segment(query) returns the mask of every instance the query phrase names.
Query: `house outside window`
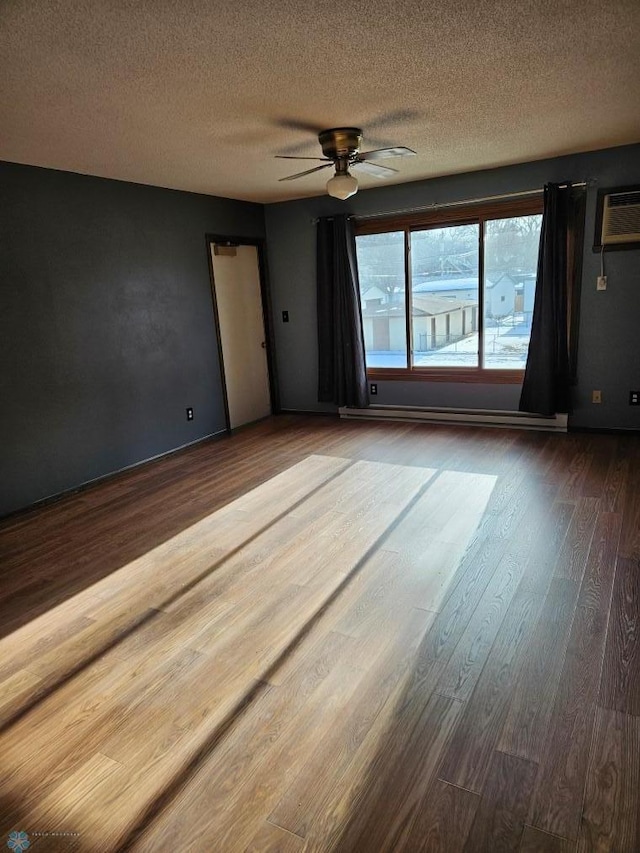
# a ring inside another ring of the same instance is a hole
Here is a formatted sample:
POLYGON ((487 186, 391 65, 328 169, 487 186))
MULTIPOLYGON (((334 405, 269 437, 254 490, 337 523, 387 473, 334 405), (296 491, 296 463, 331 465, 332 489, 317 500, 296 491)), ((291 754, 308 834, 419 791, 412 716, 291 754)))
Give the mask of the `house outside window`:
POLYGON ((506 203, 443 210, 426 215, 360 222, 355 227, 367 369, 370 377, 456 381, 521 382, 530 338, 542 210, 542 197, 506 203))

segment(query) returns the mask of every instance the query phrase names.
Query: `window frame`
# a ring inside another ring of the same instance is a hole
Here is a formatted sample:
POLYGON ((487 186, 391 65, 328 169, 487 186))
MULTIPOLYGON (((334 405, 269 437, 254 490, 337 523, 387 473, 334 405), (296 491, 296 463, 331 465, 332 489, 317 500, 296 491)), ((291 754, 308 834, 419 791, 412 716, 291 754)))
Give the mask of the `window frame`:
POLYGON ((405 303, 407 329, 406 338, 408 353, 412 347, 411 278, 410 241, 412 232, 432 228, 439 228, 469 224, 479 224, 478 300, 478 367, 427 367, 413 366, 409 367, 367 368, 367 378, 373 380, 429 381, 495 384, 521 384, 524 378, 524 370, 482 367, 484 331, 484 251, 485 223, 491 220, 543 214, 543 193, 525 198, 513 199, 476 204, 466 204, 382 218, 354 220, 354 232, 356 237, 389 232, 404 232, 405 303))

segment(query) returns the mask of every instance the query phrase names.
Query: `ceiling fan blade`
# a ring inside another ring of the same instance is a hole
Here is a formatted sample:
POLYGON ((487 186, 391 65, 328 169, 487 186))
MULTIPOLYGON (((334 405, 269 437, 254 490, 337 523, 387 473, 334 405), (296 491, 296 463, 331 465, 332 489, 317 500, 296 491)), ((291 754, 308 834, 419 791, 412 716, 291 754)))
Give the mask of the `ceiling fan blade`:
POLYGON ((279 179, 279 181, 286 181, 293 180, 312 173, 326 168, 333 165, 333 161, 329 161, 324 164, 302 172, 279 179))
POLYGON ((326 158, 314 157, 287 155, 273 155, 278 159, 285 159, 308 160, 312 160, 326 162, 334 162, 326 158))
POLYGON ((416 152, 404 146, 397 146, 393 147, 385 148, 364 152, 359 155, 359 159, 364 160, 379 160, 394 157, 411 156, 415 156, 416 152))
POLYGON ((285 129, 302 131, 315 134, 316 136, 324 127, 303 120, 284 118, 286 117, 279 117, 273 120, 274 125, 285 129))
POLYGON ((372 118, 366 122, 366 127, 378 128, 382 128, 390 126, 395 126, 402 122, 411 122, 420 118, 420 114, 417 110, 410 108, 405 108, 394 110, 381 114, 372 118))
POLYGON ((362 172, 375 177, 384 179, 390 177, 399 171, 385 166, 381 166, 373 163, 357 161, 349 166, 349 168, 358 172, 362 172))

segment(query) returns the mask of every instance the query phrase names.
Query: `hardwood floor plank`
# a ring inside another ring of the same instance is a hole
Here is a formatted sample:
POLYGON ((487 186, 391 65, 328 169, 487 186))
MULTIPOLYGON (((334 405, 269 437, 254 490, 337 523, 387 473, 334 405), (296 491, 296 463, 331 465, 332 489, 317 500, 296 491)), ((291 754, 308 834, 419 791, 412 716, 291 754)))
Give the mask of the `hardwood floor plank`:
POLYGON ((339 661, 294 715, 283 720, 276 718, 272 724, 281 735, 269 741, 269 731, 262 726, 259 732, 261 761, 257 763, 254 755, 248 757, 238 737, 242 737, 244 727, 251 724, 251 719, 263 709, 262 703, 256 703, 249 717, 230 735, 239 749, 236 754, 246 764, 250 762, 252 770, 242 772, 240 785, 233 791, 226 781, 223 788, 218 787, 230 768, 220 765, 219 756, 208 751, 193 770, 174 798, 175 808, 171 816, 160 812, 150 825, 140 827, 141 832, 128 840, 126 849, 137 850, 157 849, 164 845, 175 847, 187 831, 196 835, 203 849, 244 849, 273 808, 288 776, 300 770, 320 740, 330 732, 336 719, 346 712, 363 674, 355 669, 349 661, 339 661), (226 798, 211 797, 211 790, 230 792, 226 798))
POLYGON ((538 475, 543 482, 555 484, 559 492, 571 477, 570 466, 575 472, 576 466, 574 461, 577 454, 580 456, 580 461, 584 461, 585 456, 590 453, 591 443, 591 436, 583 438, 571 433, 558 436, 558 440, 544 447, 539 457, 538 475))
POLYGON ((415 820, 402 848, 407 853, 460 853, 464 850, 480 801, 478 795, 436 779, 432 783, 423 798, 417 806, 415 820))
POLYGON ((625 444, 618 447, 615 457, 610 467, 602 489, 601 504, 602 511, 623 513, 624 504, 629 485, 629 478, 630 462, 624 451, 625 444))
POLYGON ((225 507, 225 512, 242 511, 253 517, 257 517, 257 523, 262 524, 286 510, 307 499, 317 486, 326 484, 335 473, 346 472, 350 464, 349 460, 317 454, 311 454, 301 461, 240 496, 225 507), (265 494, 265 486, 269 487, 265 494))
POLYGON ((555 698, 564 662, 578 594, 578 586, 571 580, 553 579, 545 602, 511 701, 498 746, 501 751, 536 762, 540 761, 549 730, 555 698))
POLYGON ((395 565, 402 578, 402 582, 406 589, 410 591, 413 605, 434 612, 440 611, 451 592, 459 573, 461 564, 469 547, 469 540, 462 538, 456 543, 445 542, 435 536, 420 557, 413 555, 404 549, 395 552, 395 565))
POLYGON ((330 850, 357 851, 369 848, 381 853, 403 848, 416 816, 416 808, 435 776, 436 770, 461 710, 461 703, 434 694, 425 705, 412 700, 400 703, 390 727, 381 741, 379 751, 374 755, 364 779, 350 796, 349 817, 336 839, 332 838, 330 850))
POLYGON ((443 761, 438 778, 477 793, 481 793, 489 770, 489 762, 499 740, 506 716, 512 691, 515 686, 522 660, 523 651, 533 630, 542 604, 538 596, 527 594, 516 595, 510 607, 473 694, 467 703, 443 761))
POLYGON ((590 447, 592 454, 592 459, 580 490, 580 495, 584 497, 592 497, 601 498, 605 495, 607 481, 609 477, 609 473, 616 460, 618 441, 617 436, 611 435, 592 435, 590 447))
MULTIPOLYGON (((45 620, 41 618, 20 628, 15 632, 1 641, 2 659, 0 663, 0 684, 10 677, 24 665, 25 659, 36 660, 41 654, 46 653, 77 633, 87 628, 92 620, 84 616, 75 616, 73 603, 61 606, 56 615, 56 620, 45 620)), ((86 608, 86 602, 82 603, 82 609, 86 608)))
POLYGON ((575 844, 565 839, 550 834, 529 826, 525 826, 518 853, 572 853, 575 849, 575 844))
POLYGON ((23 702, 41 689, 42 678, 26 670, 16 670, 2 682, 0 693, 0 720, 15 715, 23 705, 23 702))
MULTIPOLYGON (((369 662, 375 661, 377 653, 394 641, 398 632, 403 630, 411 609, 411 603, 401 584, 393 553, 377 550, 364 564, 361 571, 353 577, 320 620, 311 626, 304 639, 304 644, 318 642, 329 630, 354 640, 353 654, 358 656, 360 666, 366 670, 369 662)), ((267 679, 269 683, 276 685, 283 684, 298 665, 298 653, 296 652, 287 659, 280 661, 277 668, 269 673, 267 679)), ((431 623, 435 614, 421 610, 425 626, 431 623)))
POLYGON ((568 500, 575 500, 585 491, 589 477, 590 471, 594 464, 594 457, 592 452, 579 451, 574 453, 569 463, 565 469, 565 475, 564 482, 558 493, 559 499, 568 500))
POLYGON ((531 554, 527 563, 527 570, 510 605, 493 645, 446 754, 440 773, 441 779, 480 794, 488 771, 490 758, 499 741, 513 693, 550 583, 558 546, 563 540, 570 522, 572 507, 563 502, 549 507, 549 513, 538 551, 531 554))
POLYGON ((385 541, 385 549, 397 552, 407 584, 413 585, 414 605, 435 611, 441 608, 465 551, 473 541, 489 503, 496 479, 492 476, 445 471, 428 488, 385 541))
POLYGON ((600 513, 579 596, 565 661, 555 702, 545 751, 540 764, 536 795, 529 822, 536 827, 569 839, 577 838, 587 764, 588 750, 592 731, 615 571, 617 546, 620 535, 620 517, 616 514, 600 513))
POLYGON ((486 509, 496 481, 495 476, 444 470, 437 479, 437 487, 425 492, 419 504, 415 506, 405 520, 403 533, 396 531, 388 540, 387 546, 390 550, 405 548, 410 544, 416 551, 421 551, 428 547, 430 540, 436 535, 443 541, 456 543, 462 538, 467 540, 475 530, 486 509))
POLYGON ((450 658, 446 668, 436 684, 436 690, 439 694, 463 701, 469 699, 479 678, 515 593, 525 571, 526 564, 520 557, 507 554, 501 561, 482 597, 464 633, 450 658))
POLYGON ((577 848, 582 853, 595 850, 613 853, 631 853, 640 849, 640 718, 609 709, 596 708, 594 738, 587 775, 585 798, 577 848))
POLYGON ((246 848, 244 853, 297 853, 304 850, 304 840, 301 838, 277 826, 265 821, 254 837, 246 848))
POLYGON ((577 503, 576 510, 560 553, 554 573, 556 577, 570 580, 579 585, 582 580, 600 506, 599 500, 595 498, 580 498, 577 503))
MULTIPOLYGON (((375 509, 392 498, 397 490, 413 486, 417 488, 423 485, 431 479, 435 473, 434 469, 406 466, 398 466, 385 463, 360 460, 352 463, 340 476, 328 481, 324 487, 304 499, 289 509, 289 515, 294 518, 309 519, 315 518, 328 510, 339 513, 348 513, 349 517, 354 517, 353 503, 357 500, 360 505, 362 514, 375 509)), ((244 506, 243 499, 238 499, 239 509, 244 506)))
POLYGON ((92 824, 91 816, 87 807, 92 797, 102 797, 114 785, 120 784, 126 772, 122 766, 98 752, 74 772, 65 778, 45 797, 24 814, 19 825, 9 827, 21 829, 25 827, 50 836, 40 838, 40 846, 44 849, 51 849, 51 840, 62 842, 59 849, 110 849, 113 842, 109 826, 97 827, 92 824), (62 837, 56 833, 65 833, 62 837))
POLYGON ((629 457, 629 482, 634 486, 625 491, 622 516, 623 520, 619 550, 619 554, 622 558, 640 561, 640 490, 636 485, 640 478, 640 456, 634 455, 629 457))
MULTIPOLYGON (((339 683, 345 677, 334 672, 351 640, 332 634, 313 650, 299 671, 295 686, 276 694, 268 685, 262 685, 256 695, 260 699, 247 709, 252 712, 242 719, 243 750, 235 754, 221 747, 220 754, 219 776, 215 790, 232 793, 238 786, 238 779, 242 780, 243 761, 258 761, 271 746, 275 735, 279 736, 285 727, 280 716, 294 715, 318 691, 329 676, 339 683)), ((191 731, 178 724, 172 736, 160 741, 156 738, 150 745, 143 730, 129 745, 132 760, 128 762, 127 774, 107 797, 87 803, 87 811, 97 823, 107 820, 102 809, 108 809, 110 815, 109 828, 113 842, 107 849, 117 849, 131 830, 140 812, 140 804, 153 802, 170 788, 181 768, 197 753, 203 741, 189 736, 191 731), (134 759, 147 749, 153 747, 147 763, 143 765, 134 759), (130 806, 133 801, 138 805, 133 811, 130 806)), ((163 696, 166 709, 161 702, 154 706, 148 693, 142 696, 148 710, 147 731, 157 732, 156 723, 162 715, 171 716, 180 705, 180 698, 190 686, 186 673, 180 672, 182 683, 174 678, 171 683, 175 698, 160 684, 153 684, 159 698, 163 696)), ((210 716, 203 721, 215 735, 215 720, 210 716)), ((153 849, 163 849, 159 843, 153 849)))
POLYGON ((530 802, 537 770, 537 764, 496 751, 493 756, 478 808, 464 849, 470 853, 477 851, 518 851, 530 802))
POLYGON ((384 722, 393 711, 393 699, 397 698, 405 683, 407 672, 415 660, 417 649, 432 616, 424 611, 415 610, 406 612, 406 624, 396 632, 362 684, 362 688, 342 720, 337 721, 334 728, 312 754, 302 770, 288 788, 269 816, 270 821, 305 838, 312 827, 315 835, 330 834, 330 828, 323 820, 323 814, 330 812, 329 803, 338 785, 352 784, 358 782, 358 774, 353 772, 353 761, 364 740, 375 735, 372 731, 374 725, 380 736, 384 735, 384 722))
POLYGON ((598 703, 606 708, 625 712, 640 717, 640 622, 639 613, 640 591, 640 567, 637 561, 623 558, 618 558, 615 582, 602 673, 598 703))
POLYGON ((514 503, 518 508, 516 512, 509 511, 505 517, 500 507, 494 517, 495 529, 491 526, 475 540, 465 554, 442 607, 426 637, 420 652, 420 664, 414 676, 414 688, 426 695, 435 689, 435 685, 447 666, 451 656, 464 634, 469 622, 506 553, 509 560, 518 559, 525 560, 529 549, 529 537, 528 526, 523 524, 524 519, 548 510, 547 498, 555 492, 555 487, 540 487, 536 484, 532 494, 521 495, 514 503))
MULTIPOLYGON (((177 679, 163 688, 168 702, 159 703, 154 709, 154 725, 157 742, 170 743, 178 750, 182 741, 187 743, 206 739, 207 732, 218 725, 252 693, 256 682, 268 679, 268 670, 274 665, 290 638, 289 618, 293 610, 303 622, 306 615, 305 606, 311 606, 308 590, 293 587, 272 602, 273 608, 270 613, 268 605, 256 614, 252 621, 241 620, 227 636, 227 631, 222 631, 219 647, 196 656, 186 684, 177 679), (214 694, 185 690, 189 684, 216 684, 217 688, 214 694), (246 647, 240 639, 244 630, 251 632, 251 643, 246 647), (268 639, 273 636, 273 646, 268 645, 268 639), (271 616, 275 630, 271 631, 271 616)), ((102 746, 104 752, 132 768, 140 767, 158 753, 157 743, 143 738, 149 722, 148 702, 132 702, 128 708, 126 718, 102 746)))
MULTIPOLYGON (((324 766, 321 772, 326 783, 319 786, 313 781, 316 797, 315 803, 302 791, 300 775, 295 783, 300 795, 300 807, 292 812, 294 819, 299 816, 300 826, 305 828, 306 850, 331 850, 341 837, 345 823, 349 818, 351 803, 367 783, 371 761, 386 744, 388 732, 392 729, 397 709, 407 702, 407 674, 402 656, 402 650, 409 665, 412 653, 411 642, 403 649, 402 632, 370 668, 363 682, 362 699, 364 704, 354 702, 353 713, 345 714, 345 720, 336 723, 346 737, 339 736, 335 742, 346 746, 335 766, 324 766), (365 704, 372 703, 376 706, 382 693, 386 693, 386 700, 373 720, 358 749, 352 749, 350 732, 357 734, 369 718, 365 704), (395 659, 402 661, 399 665, 389 670, 395 659)), ((421 629, 424 624, 419 610, 412 615, 421 629)), ((288 795, 283 789, 282 807, 286 807, 288 795)), ((321 746, 316 752, 321 753, 321 746)))
MULTIPOLYGON (((193 652, 184 652, 166 660, 158 661, 146 657, 137 665, 123 667, 119 661, 107 658, 83 672, 80 683, 67 683, 0 736, 3 776, 3 794, 21 805, 24 810, 32 808, 68 775, 73 773, 96 753, 107 738, 118 729, 130 706, 145 705, 150 722, 153 715, 161 713, 163 691, 173 685, 178 695, 188 681, 189 671, 197 657, 193 652)), ((150 729, 148 725, 142 735, 146 743, 150 729)))
POLYGON ((567 544, 569 533, 576 509, 576 502, 556 501, 540 519, 530 518, 533 540, 529 540, 530 547, 527 552, 528 560, 527 567, 519 589, 542 595, 545 595, 567 544))
POLYGON ((413 604, 404 584, 405 577, 398 563, 397 553, 379 549, 368 561, 365 568, 336 603, 330 616, 334 630, 349 636, 369 639, 374 642, 382 621, 394 614, 397 620, 402 620, 413 604))

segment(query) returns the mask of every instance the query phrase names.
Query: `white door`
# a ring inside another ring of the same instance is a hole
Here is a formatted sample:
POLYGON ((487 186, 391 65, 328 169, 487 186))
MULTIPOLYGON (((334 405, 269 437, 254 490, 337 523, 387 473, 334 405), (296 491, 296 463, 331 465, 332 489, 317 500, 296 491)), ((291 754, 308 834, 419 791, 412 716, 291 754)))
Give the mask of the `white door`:
POLYGON ((234 254, 216 254, 211 243, 214 285, 216 299, 230 422, 230 427, 234 428, 257 420, 271 414, 271 405, 264 319, 257 246, 236 246, 234 254))

